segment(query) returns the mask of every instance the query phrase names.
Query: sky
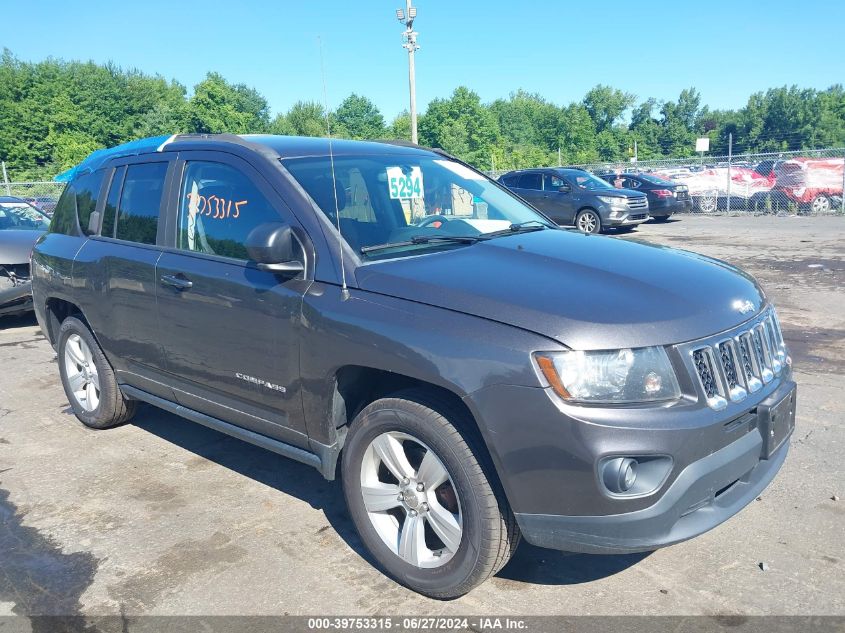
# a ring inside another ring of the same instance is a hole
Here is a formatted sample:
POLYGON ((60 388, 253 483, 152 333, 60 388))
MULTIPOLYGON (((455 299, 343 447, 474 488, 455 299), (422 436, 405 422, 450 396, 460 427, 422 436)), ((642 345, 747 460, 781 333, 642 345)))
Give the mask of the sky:
MULTIPOLYGON (((612 0, 590 1, 415 0, 420 49, 416 55, 418 108, 421 112, 432 98, 448 97, 459 84, 469 86, 487 103, 521 88, 561 105, 580 100, 590 88, 602 82, 636 95, 640 99, 675 100, 683 88, 695 87, 710 108, 738 108, 745 104, 751 93, 786 84, 821 89, 845 81, 845 57, 839 36, 845 23, 845 3, 840 0, 692 1, 612 0)), ((286 111, 297 100, 323 100, 319 40, 323 47, 329 107, 334 108, 353 91, 371 98, 389 121, 408 106, 408 62, 395 12, 405 0, 142 0, 116 1, 0 0, 0 44, 22 60, 37 61, 50 57, 115 64, 178 80, 190 90, 210 71, 220 72, 227 80, 252 86, 267 98, 273 114, 286 111)))

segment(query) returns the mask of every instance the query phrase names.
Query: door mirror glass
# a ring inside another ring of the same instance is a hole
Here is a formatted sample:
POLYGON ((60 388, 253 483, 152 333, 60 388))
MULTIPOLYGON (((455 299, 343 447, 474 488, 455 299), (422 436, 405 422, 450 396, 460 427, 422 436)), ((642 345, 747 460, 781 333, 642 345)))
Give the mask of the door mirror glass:
POLYGON ((569 185, 567 184, 562 184, 557 190, 561 193, 569 193, 571 189, 569 185))

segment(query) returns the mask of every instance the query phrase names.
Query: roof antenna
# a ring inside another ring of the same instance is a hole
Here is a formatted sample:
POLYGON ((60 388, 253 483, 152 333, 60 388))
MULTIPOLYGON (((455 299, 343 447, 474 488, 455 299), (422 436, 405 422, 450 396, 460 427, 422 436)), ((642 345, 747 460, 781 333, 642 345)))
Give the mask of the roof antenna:
POLYGON ((340 222, 338 193, 333 154, 333 145, 330 121, 330 114, 327 95, 327 85, 322 40, 318 35, 318 40, 320 51, 321 70, 325 113, 332 181, 335 205, 335 218, 339 241, 339 256, 341 272, 342 286, 341 299, 345 301, 351 296, 347 287, 344 258, 343 239, 340 222))

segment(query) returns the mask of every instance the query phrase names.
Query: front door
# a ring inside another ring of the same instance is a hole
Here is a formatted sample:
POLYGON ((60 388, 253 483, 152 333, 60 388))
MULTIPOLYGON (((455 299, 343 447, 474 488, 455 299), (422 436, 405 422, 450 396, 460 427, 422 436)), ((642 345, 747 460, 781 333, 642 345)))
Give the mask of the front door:
POLYGON ((543 179, 544 192, 542 203, 537 207, 551 217, 559 224, 573 224, 576 210, 573 200, 573 193, 569 184, 559 176, 552 174, 544 174, 543 179))
POLYGON ((171 243, 158 262, 156 270, 159 326, 167 367, 179 404, 297 446, 307 446, 299 385, 299 329, 304 284, 302 278, 284 278, 249 263, 245 243, 250 232, 262 223, 294 223, 293 217, 266 181, 244 161, 217 153, 182 152, 177 163, 178 184, 169 229, 171 243))

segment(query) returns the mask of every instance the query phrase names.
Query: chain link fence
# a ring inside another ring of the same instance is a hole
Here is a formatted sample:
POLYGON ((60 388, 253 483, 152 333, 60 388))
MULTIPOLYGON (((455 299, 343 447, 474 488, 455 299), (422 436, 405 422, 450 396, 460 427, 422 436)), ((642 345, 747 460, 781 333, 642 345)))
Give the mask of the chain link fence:
MULTIPOLYGON (((843 191, 845 187, 845 147, 802 151, 665 159, 631 162, 604 162, 566 166, 584 169, 599 174, 650 173, 688 186, 693 203, 692 213, 729 214, 797 214, 804 215, 845 214, 843 191)), ((50 181, 15 182, 0 181, 0 195, 16 196, 33 204, 49 214, 55 207, 66 183, 50 181)), ((511 170, 498 170, 487 173, 495 179, 511 170)))
MULTIPOLYGON (((605 162, 567 166, 587 170, 599 175, 609 174, 648 173, 688 186, 693 202, 692 213, 751 214, 786 214, 817 215, 845 213, 843 190, 845 186, 845 148, 824 149, 783 152, 652 160, 625 163, 605 162)), ((487 172, 494 177, 498 177, 507 171, 487 172)))
POLYGON ((0 182, 0 196, 13 196, 24 200, 32 204, 48 214, 52 213, 65 186, 65 182, 47 181, 21 182, 0 182))

